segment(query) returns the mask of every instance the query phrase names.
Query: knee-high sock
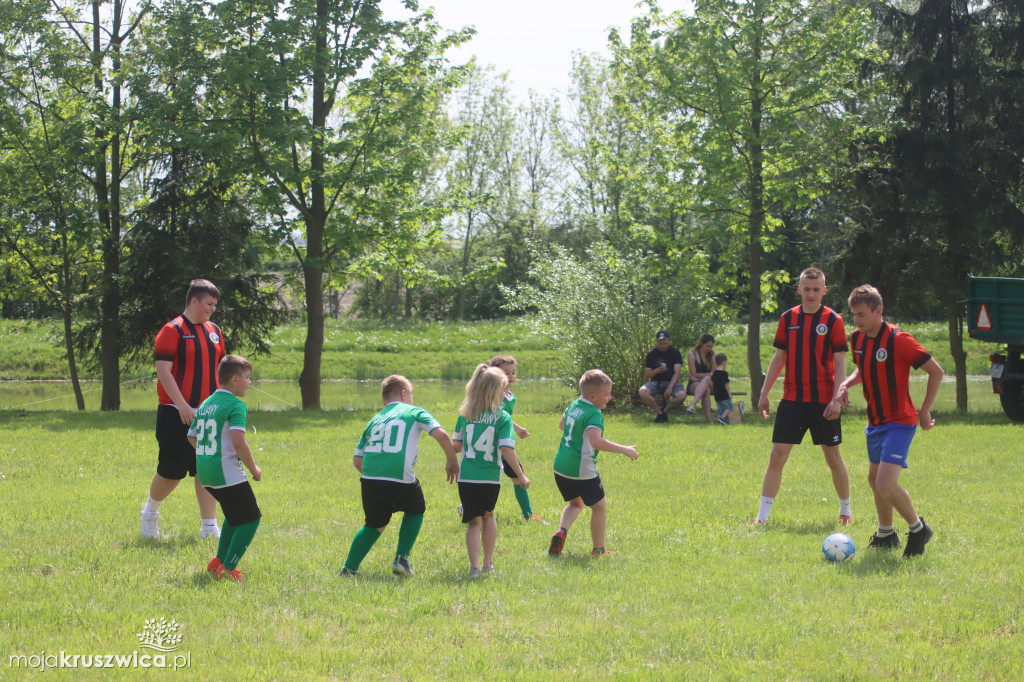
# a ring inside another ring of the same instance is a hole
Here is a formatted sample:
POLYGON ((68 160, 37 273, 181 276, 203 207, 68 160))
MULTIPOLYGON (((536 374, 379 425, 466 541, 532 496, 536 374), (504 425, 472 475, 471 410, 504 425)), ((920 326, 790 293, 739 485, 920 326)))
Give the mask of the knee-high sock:
POLYGON ((530 518, 533 513, 530 498, 527 489, 519 485, 514 485, 514 494, 523 514, 524 518, 530 518))
POLYGON ((409 556, 417 538, 423 521, 423 514, 413 514, 405 513, 400 528, 396 555, 407 559, 409 556))
POLYGON ((227 559, 221 561, 228 570, 234 570, 249 546, 255 534, 260 523, 260 519, 258 518, 251 522, 235 528, 227 553, 227 559))
POLYGON ((345 562, 345 566, 350 572, 354 572, 358 571, 361 562, 372 548, 381 535, 376 529, 368 526, 363 526, 356 534, 345 562))
POLYGON ((222 564, 226 564, 227 559, 231 542, 237 529, 233 526, 225 519, 222 525, 221 534, 219 541, 217 553, 217 557, 222 564))

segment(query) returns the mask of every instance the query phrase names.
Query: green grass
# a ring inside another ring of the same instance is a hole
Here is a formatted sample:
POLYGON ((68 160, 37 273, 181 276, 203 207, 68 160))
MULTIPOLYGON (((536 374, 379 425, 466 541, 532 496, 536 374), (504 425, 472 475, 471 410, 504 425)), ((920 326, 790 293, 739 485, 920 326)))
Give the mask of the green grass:
MULTIPOLYGON (((323 379, 378 380, 398 370, 415 379, 464 379, 478 363, 486 361, 498 353, 510 353, 519 359, 519 378, 531 379, 558 377, 564 356, 547 335, 534 330, 527 319, 465 323, 449 322, 436 323, 406 322, 383 324, 369 321, 327 320, 322 361, 323 379)), ((0 320, 0 339, 6 352, 0 358, 0 380, 67 379, 68 373, 58 323, 51 321, 26 321, 0 320)), ((256 358, 255 378, 296 381, 302 368, 305 328, 298 323, 279 327, 268 339, 274 352, 269 356, 256 358)), ((716 348, 729 356, 729 373, 735 377, 748 377, 745 324, 727 323, 716 333, 716 348)), ((949 353, 948 334, 944 322, 904 324, 935 357, 949 374, 954 369, 949 353)), ((995 344, 967 340, 969 374, 988 374, 990 354, 1001 349, 995 344)), ((766 369, 774 350, 771 345, 777 322, 773 319, 761 326, 762 371, 766 369)), ((126 378, 154 376, 151 364, 122 367, 126 378)), ((98 372, 80 366, 82 379, 99 379, 98 372)), ((692 340, 675 339, 684 354, 692 340)))
MULTIPOLYGON (((197 510, 191 489, 176 490, 161 507, 164 539, 155 544, 139 538, 138 513, 154 471, 155 449, 151 412, 89 414, 0 412, 0 575, 0 679, 23 679, 26 672, 8 667, 9 655, 46 652, 131 654, 146 618, 177 619, 192 666, 183 679, 237 680, 434 679, 808 679, 1022 679, 1024 567, 1016 547, 1024 462, 1019 453, 1020 430, 994 410, 990 413, 940 418, 939 427, 917 435, 903 482, 936 534, 924 557, 911 561, 865 548, 874 524, 860 410, 846 416, 844 452, 853 483, 855 558, 842 565, 827 564, 820 555, 821 540, 836 528, 837 501, 819 451, 808 443, 794 449, 768 528, 750 529, 769 447, 770 424, 755 420, 730 428, 701 426, 691 419, 654 426, 647 415, 608 413, 605 433, 615 441, 639 444, 640 461, 604 454, 598 463, 609 495, 609 560, 591 561, 586 515, 572 528, 563 558, 553 561, 544 554, 553 527, 521 523, 508 486, 499 501, 498 575, 470 583, 455 488, 444 483, 441 451, 425 438, 418 466, 429 507, 412 560, 417 576, 404 582, 388 571, 397 536, 395 521, 372 551, 355 581, 336 577, 361 519, 358 480, 349 455, 371 412, 252 413, 249 438, 265 478, 254 486, 265 517, 242 567, 249 575, 244 585, 211 581, 203 571, 214 544, 199 541, 197 510)), ((519 445, 536 512, 556 521, 562 504, 549 473, 559 413, 524 410, 519 419, 533 434, 519 445)), ((454 421, 455 396, 427 406, 449 429, 454 421)), ((48 671, 48 680, 109 677, 82 669, 48 671)), ((118 679, 152 679, 152 670, 115 672, 118 679)))

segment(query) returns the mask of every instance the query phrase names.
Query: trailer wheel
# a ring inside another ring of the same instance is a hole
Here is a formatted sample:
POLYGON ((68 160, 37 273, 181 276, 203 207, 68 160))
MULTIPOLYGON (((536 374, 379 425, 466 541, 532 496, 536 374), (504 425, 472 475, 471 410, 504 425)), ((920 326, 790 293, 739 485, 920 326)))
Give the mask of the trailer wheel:
POLYGON ((1003 410, 1009 419, 1016 422, 1020 422, 1024 421, 1024 382, 1017 380, 1013 381, 1003 381, 1001 388, 1000 399, 1003 410))

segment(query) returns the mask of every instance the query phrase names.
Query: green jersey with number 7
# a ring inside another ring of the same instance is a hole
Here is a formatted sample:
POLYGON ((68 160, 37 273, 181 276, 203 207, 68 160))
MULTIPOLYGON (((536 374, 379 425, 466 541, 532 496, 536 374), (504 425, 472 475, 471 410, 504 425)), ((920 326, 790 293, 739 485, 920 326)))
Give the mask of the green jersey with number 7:
POLYGON ((566 409, 563 415, 563 434, 554 462, 554 472, 564 477, 579 480, 596 478, 598 474, 596 463, 599 452, 591 447, 586 431, 597 428, 599 435, 603 432, 603 416, 600 409, 582 397, 573 401, 566 409))

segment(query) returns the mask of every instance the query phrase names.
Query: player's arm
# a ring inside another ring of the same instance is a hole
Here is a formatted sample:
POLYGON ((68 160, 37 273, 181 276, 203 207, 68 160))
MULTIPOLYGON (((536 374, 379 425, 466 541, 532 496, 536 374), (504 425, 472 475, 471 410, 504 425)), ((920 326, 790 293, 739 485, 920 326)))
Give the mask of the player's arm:
POLYGON ((733 397, 731 391, 731 382, 727 381, 725 384, 725 388, 728 396, 729 401, 730 399, 731 401, 733 397))
POLYGON ((586 437, 592 447, 596 450, 619 453, 628 457, 632 460, 636 460, 639 456, 635 445, 628 446, 615 443, 604 438, 601 431, 596 428, 588 428, 586 432, 586 437))
POLYGON ((183 424, 191 424, 194 417, 194 410, 184 398, 177 383, 174 378, 172 371, 173 366, 173 362, 165 360, 155 360, 157 376, 158 380, 178 410, 180 418, 183 424))
POLYGON ((453 483, 457 478, 459 471, 459 467, 458 454, 449 435, 443 428, 437 427, 430 432, 430 436, 434 438, 441 446, 446 456, 446 464, 445 469, 448 483, 453 483))
POLYGON ((850 407, 849 396, 849 390, 851 387, 862 383, 862 377, 858 366, 840 385, 836 392, 836 396, 835 400, 843 407, 850 407))
POLYGON ((529 487, 530 482, 523 471, 515 451, 512 447, 504 446, 500 448, 501 455, 513 470, 518 480, 518 484, 525 489, 529 487))
POLYGON ((920 369, 926 372, 928 376, 926 391, 919 413, 919 424, 923 430, 928 430, 934 426, 935 421, 931 416, 931 409, 938 394, 942 379, 944 375, 944 371, 934 358, 930 358, 920 369))
POLYGON ((353 457, 353 464, 357 471, 362 475, 363 465, 363 458, 360 454, 353 457))
POLYGON ((824 412, 824 417, 830 420, 839 418, 841 415, 841 409, 842 405, 839 401, 840 388, 842 384, 842 380, 846 377, 846 351, 834 352, 834 382, 835 388, 833 397, 827 406, 824 412))
POLYGON ((233 428, 229 430, 231 442, 236 452, 236 455, 251 473, 254 480, 261 481, 261 469, 255 462, 251 450, 247 441, 245 431, 240 429, 233 428))
POLYGON ((761 413, 762 417, 767 419, 770 413, 770 402, 768 396, 771 390, 781 373, 785 365, 787 355, 786 351, 777 348, 769 364, 764 383, 761 390, 758 405, 758 411, 761 413))
POLYGON ((521 438, 523 439, 528 438, 530 434, 528 430, 521 426, 513 422, 513 429, 515 434, 517 438, 521 438))

